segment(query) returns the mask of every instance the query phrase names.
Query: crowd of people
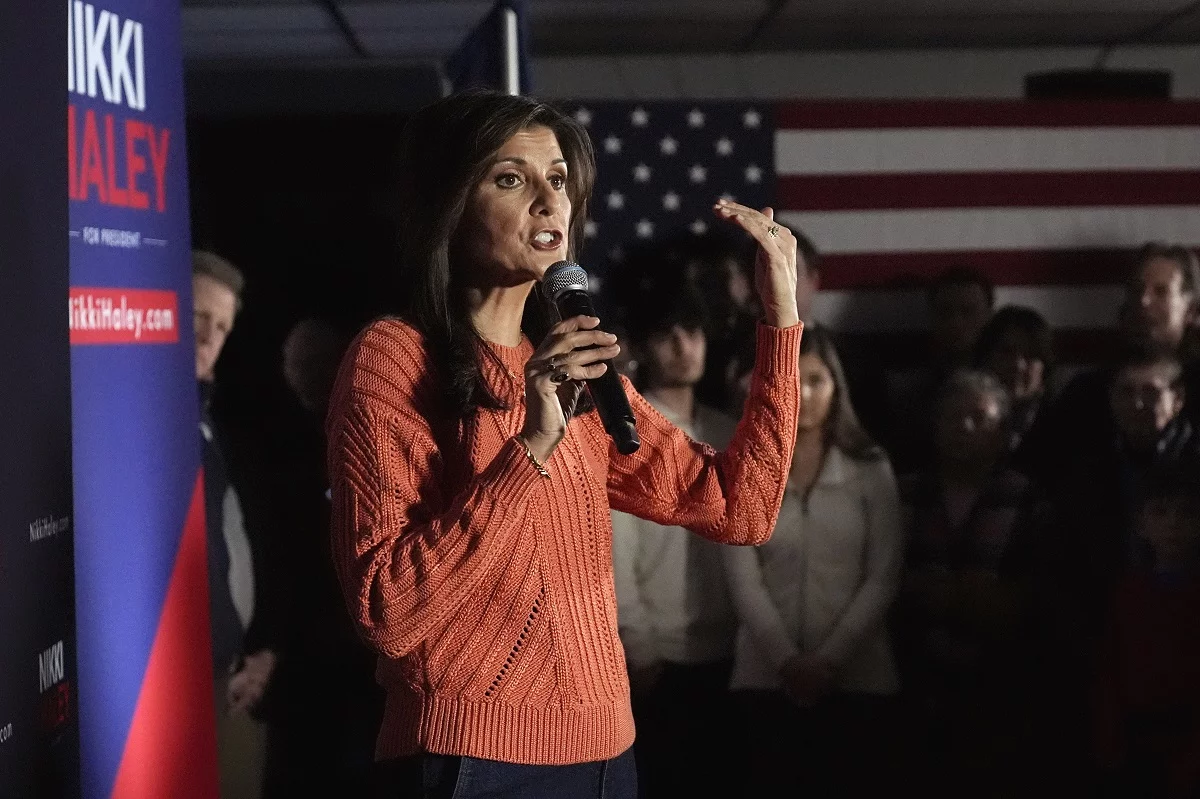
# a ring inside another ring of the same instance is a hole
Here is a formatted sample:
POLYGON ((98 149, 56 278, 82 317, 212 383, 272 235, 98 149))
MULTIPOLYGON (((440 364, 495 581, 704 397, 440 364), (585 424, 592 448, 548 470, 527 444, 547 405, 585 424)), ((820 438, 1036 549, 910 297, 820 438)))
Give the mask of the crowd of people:
MULTIPOLYGON (((801 400, 794 447, 774 534, 759 546, 723 546, 679 526, 612 511, 612 579, 637 733, 634 747, 640 795, 865 796, 902 786, 931 795, 1187 797, 1200 796, 1200 496, 1200 327, 1200 265, 1187 248, 1151 242, 1132 259, 1111 352, 1067 377, 1055 356, 1055 332, 1035 309, 995 306, 992 284, 968 265, 946 271, 927 286, 931 325, 929 356, 900 370, 878 362, 869 348, 810 317, 822 269, 817 245, 796 231, 796 310, 805 324, 796 368, 801 400)), ((242 522, 233 478, 227 480, 220 432, 206 412, 201 430, 208 484, 210 586, 223 787, 225 796, 290 796, 305 789, 350 796, 396 782, 373 763, 382 723, 387 746, 407 747, 400 704, 388 709, 372 675, 375 657, 356 634, 330 553, 331 486, 322 424, 350 336, 320 319, 298 321, 280 352, 279 367, 309 420, 312 460, 282 517, 304 523, 273 526, 274 541, 242 522)), ((672 457, 707 459, 736 438, 747 463, 761 455, 737 421, 769 391, 753 368, 763 353, 752 253, 718 236, 660 243, 613 267, 601 305, 622 349, 614 362, 644 397, 639 420, 654 441, 683 430, 693 445, 670 439, 672 457)), ((222 344, 236 322, 244 280, 234 266, 210 252, 194 256, 198 378, 205 403, 222 344)), ((514 381, 537 344, 494 348, 514 381)), ((547 463, 535 440, 510 452, 512 463, 547 463)), ((406 690, 427 677, 393 669, 381 677, 406 690)), ((520 641, 536 633, 545 598, 536 595, 520 641)), ((374 326, 378 348, 411 334, 374 326)), ((387 629, 376 648, 409 651, 387 629)), ((725 529, 726 540, 756 540, 760 531, 725 529)), ((545 391, 560 397, 553 354, 545 391)), ((421 468, 440 462, 432 443, 421 468)), ((419 602, 409 610, 418 621, 429 609, 419 602)), ((543 680, 523 674, 533 692, 543 680)))
MULTIPOLYGON (((712 547, 687 531, 622 517, 613 523, 620 630, 630 662, 643 796, 660 796, 681 783, 705 794, 867 796, 901 784, 936 796, 1200 796, 1200 554, 1200 435, 1193 429, 1200 388, 1196 317, 1200 272, 1194 252, 1151 242, 1130 261, 1124 302, 1107 353, 1062 379, 1051 325, 1032 307, 994 307, 994 286, 967 265, 947 270, 927 286, 932 352, 921 364, 891 368, 826 326, 808 321, 801 349, 802 406, 791 475, 774 536, 759 548, 712 547)), ((744 357, 756 312, 743 286, 745 256, 718 240, 650 248, 629 262, 609 303, 624 322, 631 355, 622 365, 657 409, 716 447, 728 436, 746 394, 744 357)), ((801 314, 806 316, 820 275, 819 250, 801 238, 801 314)))

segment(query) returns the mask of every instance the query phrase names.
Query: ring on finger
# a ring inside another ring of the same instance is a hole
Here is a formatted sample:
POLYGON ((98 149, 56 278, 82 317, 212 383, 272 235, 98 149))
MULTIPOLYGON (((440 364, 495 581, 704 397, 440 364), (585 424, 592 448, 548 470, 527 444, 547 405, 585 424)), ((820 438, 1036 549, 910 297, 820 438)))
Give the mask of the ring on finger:
POLYGON ((566 381, 569 377, 565 369, 559 366, 555 366, 552 370, 550 377, 552 383, 560 384, 566 381))
POLYGON ((766 229, 767 234, 773 237, 778 237, 780 229, 778 225, 772 225, 766 229))

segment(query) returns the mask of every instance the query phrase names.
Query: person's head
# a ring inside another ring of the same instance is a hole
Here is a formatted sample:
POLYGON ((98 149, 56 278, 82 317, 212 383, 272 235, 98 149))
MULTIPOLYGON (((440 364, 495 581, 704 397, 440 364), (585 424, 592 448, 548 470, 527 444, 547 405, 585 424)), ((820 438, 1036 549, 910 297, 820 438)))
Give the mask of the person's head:
POLYGON ((801 401, 798 428, 799 432, 820 430, 824 433, 827 444, 835 445, 852 457, 858 459, 873 459, 880 456, 880 451, 861 425, 853 406, 843 368, 831 337, 823 328, 815 327, 804 332, 801 341, 798 369, 801 388, 801 401))
POLYGON ((1160 568, 1175 568, 1200 565, 1200 475, 1193 473, 1179 473, 1153 480, 1148 485, 1137 520, 1137 534, 1149 545, 1153 553, 1155 565, 1160 568))
POLYGON ((749 266, 753 258, 742 239, 722 230, 709 232, 700 236, 685 233, 667 241, 661 246, 642 250, 626 264, 626 271, 649 268, 670 279, 677 277, 695 287, 700 294, 715 328, 709 332, 717 333, 739 314, 752 313, 756 302, 749 266))
POLYGON ((928 297, 934 346, 943 358, 952 361, 964 361, 968 359, 982 329, 989 319, 994 302, 994 287, 983 274, 967 266, 954 266, 945 270, 934 279, 928 290, 928 297))
POLYGON ((974 366, 997 375, 1014 401, 1020 401, 1041 395, 1052 375, 1055 362, 1053 350, 1053 334, 1049 324, 1041 314, 1031 308, 1020 306, 1005 306, 996 311, 981 332, 975 350, 974 366))
POLYGON ((1162 347, 1173 349, 1178 348, 1196 315, 1200 289, 1200 264, 1195 253, 1183 246, 1152 242, 1143 246, 1137 255, 1127 284, 1124 322, 1130 327, 1132 333, 1162 347))
POLYGON ((813 301, 820 286, 821 255, 814 242, 801 231, 795 230, 793 234, 797 241, 797 280, 796 295, 799 317, 803 320, 810 320, 813 301))
POLYGON ((294 325, 285 338, 282 348, 282 369, 287 384, 301 405, 310 412, 319 415, 324 414, 341 359, 349 342, 349 337, 331 323, 320 318, 306 318, 294 325))
POLYGON ((706 360, 706 333, 707 315, 701 296, 693 287, 684 284, 658 288, 647 293, 631 315, 628 323, 631 342, 638 354, 639 380, 646 390, 693 387, 703 378, 706 360))
POLYGON ((1135 450, 1147 450, 1155 445, 1163 432, 1182 412, 1185 399, 1182 366, 1177 355, 1156 347, 1129 347, 1118 361, 1109 390, 1110 409, 1116 426, 1126 443, 1135 450))
POLYGON ((997 377, 987 372, 975 370, 958 370, 950 375, 942 386, 936 409, 935 443, 939 460, 943 465, 961 467, 965 473, 977 473, 991 468, 1001 458, 1008 446, 1007 423, 1010 411, 1010 399, 1007 391, 997 377))
MULTIPOLYGON (((497 405, 480 377, 476 334, 469 318, 468 298, 473 290, 534 284, 555 261, 572 258, 581 235, 595 172, 594 155, 588 134, 573 119, 554 108, 530 98, 488 91, 472 91, 450 96, 418 111, 407 123, 401 137, 398 172, 397 210, 401 244, 401 291, 409 295, 408 314, 447 365, 449 397, 463 414, 481 405, 497 405)), ((541 307, 533 291, 530 305, 541 307)))
POLYGON ((196 376, 199 381, 210 382, 214 379, 215 366, 234 324, 240 305, 245 282, 242 273, 229 261, 211 252, 198 250, 192 253, 192 262, 196 376))

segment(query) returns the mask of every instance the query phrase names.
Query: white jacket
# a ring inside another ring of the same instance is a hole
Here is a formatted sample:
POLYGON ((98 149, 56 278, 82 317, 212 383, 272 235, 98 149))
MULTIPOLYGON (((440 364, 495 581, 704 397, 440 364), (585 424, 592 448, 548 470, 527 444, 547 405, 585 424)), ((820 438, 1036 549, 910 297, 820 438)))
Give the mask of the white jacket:
MULTIPOLYGON (((662 661, 680 664, 697 664, 731 658, 736 622, 723 577, 719 551, 727 547, 708 541, 680 527, 667 527, 613 510, 613 556, 619 632, 630 665, 641 667, 662 661)), ((727 445, 737 423, 718 411, 697 404, 693 421, 677 419, 647 396, 660 412, 694 439, 719 448, 727 445)))
POLYGON ((899 588, 903 555, 902 519, 896 482, 888 460, 857 461, 831 446, 807 501, 794 489, 786 493, 774 533, 768 542, 758 547, 725 547, 722 554, 730 591, 739 621, 731 689, 781 689, 780 669, 787 660, 800 653, 816 654, 836 669, 841 691, 887 694, 898 691, 899 682, 886 628, 886 614, 899 588))

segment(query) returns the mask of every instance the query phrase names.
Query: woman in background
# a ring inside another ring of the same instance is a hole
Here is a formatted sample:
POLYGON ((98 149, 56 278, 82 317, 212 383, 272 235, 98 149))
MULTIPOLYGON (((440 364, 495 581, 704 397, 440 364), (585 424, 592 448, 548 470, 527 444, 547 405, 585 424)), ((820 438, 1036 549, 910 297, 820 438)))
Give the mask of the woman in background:
POLYGON ((870 786, 888 786, 885 746, 888 700, 900 687, 885 620, 900 583, 903 547, 898 489, 888 459, 863 430, 854 413, 841 366, 827 333, 818 329, 803 339, 799 358, 802 404, 791 470, 776 530, 770 541, 756 548, 726 548, 723 553, 731 594, 739 623, 731 688, 742 711, 750 759, 746 771, 755 786, 746 795, 782 795, 815 790, 819 796, 865 795, 870 786))

